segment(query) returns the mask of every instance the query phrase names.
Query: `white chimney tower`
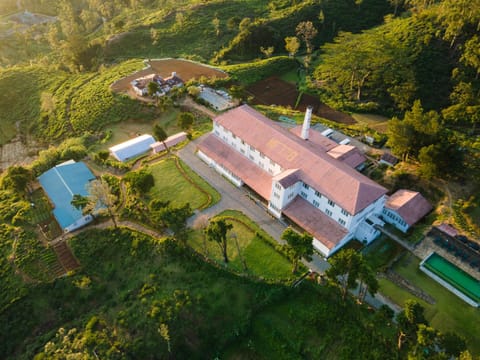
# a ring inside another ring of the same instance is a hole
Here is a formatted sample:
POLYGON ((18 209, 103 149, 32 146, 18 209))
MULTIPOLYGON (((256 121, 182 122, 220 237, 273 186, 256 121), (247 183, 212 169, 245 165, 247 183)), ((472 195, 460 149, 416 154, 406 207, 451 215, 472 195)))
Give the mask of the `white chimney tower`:
POLYGON ((305 113, 304 122, 302 128, 301 134, 301 138, 305 140, 308 140, 309 136, 309 131, 311 120, 312 112, 313 108, 312 106, 308 106, 305 113))

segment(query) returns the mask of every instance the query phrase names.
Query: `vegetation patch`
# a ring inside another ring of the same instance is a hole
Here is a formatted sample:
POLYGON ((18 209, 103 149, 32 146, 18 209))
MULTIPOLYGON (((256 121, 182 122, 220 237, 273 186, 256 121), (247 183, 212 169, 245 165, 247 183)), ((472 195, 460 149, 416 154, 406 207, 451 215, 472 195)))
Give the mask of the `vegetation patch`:
POLYGON ((222 254, 217 244, 206 239, 202 229, 196 229, 190 234, 189 243, 196 251, 213 260, 224 265, 235 272, 249 274, 259 277, 270 279, 287 279, 291 278, 291 265, 289 260, 282 254, 277 251, 275 247, 275 241, 255 223, 241 212, 230 210, 226 210, 210 220, 223 219, 234 226, 228 233, 228 245, 227 249, 229 261, 228 265, 224 264, 222 254))
MULTIPOLYGON (((477 335, 480 330, 480 315, 477 309, 469 305, 419 270, 419 266, 420 260, 409 253, 394 265, 393 270, 417 287, 423 290, 434 298, 436 302, 434 305, 426 303, 426 302, 415 297, 425 308, 426 319, 436 328, 442 332, 447 332, 452 331, 464 337, 467 341, 468 347, 473 354, 480 354, 480 345, 477 340, 477 335)), ((380 280, 380 292, 385 294, 402 306, 407 299, 413 296, 385 279, 380 280)))
POLYGON ((155 179, 155 184, 148 194, 150 198, 154 198, 163 201, 170 201, 173 206, 181 206, 186 203, 190 203, 191 209, 196 209, 210 206, 220 199, 219 194, 197 175, 193 173, 189 168, 187 171, 187 166, 178 160, 182 170, 177 167, 177 160, 170 158, 148 167, 155 179), (192 186, 192 183, 196 184, 192 186))

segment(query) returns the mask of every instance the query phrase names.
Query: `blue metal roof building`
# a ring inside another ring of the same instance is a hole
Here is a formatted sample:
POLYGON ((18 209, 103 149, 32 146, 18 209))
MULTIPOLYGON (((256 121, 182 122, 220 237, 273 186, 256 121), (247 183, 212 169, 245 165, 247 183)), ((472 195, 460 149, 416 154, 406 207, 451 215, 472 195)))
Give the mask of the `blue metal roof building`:
POLYGON ((88 215, 84 216, 81 211, 75 208, 71 203, 74 195, 89 196, 87 186, 91 180, 95 179, 95 176, 83 162, 69 161, 56 166, 39 176, 38 180, 50 199, 54 206, 53 214, 61 227, 65 231, 72 231, 86 224, 92 220, 92 216, 88 215))

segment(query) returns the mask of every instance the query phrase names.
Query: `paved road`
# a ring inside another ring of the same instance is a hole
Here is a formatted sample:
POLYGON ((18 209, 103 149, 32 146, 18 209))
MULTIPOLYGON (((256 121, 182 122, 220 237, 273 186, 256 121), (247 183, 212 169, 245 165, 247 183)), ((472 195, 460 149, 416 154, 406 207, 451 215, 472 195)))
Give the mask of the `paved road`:
MULTIPOLYGON (((236 187, 211 168, 195 155, 196 147, 196 143, 202 140, 203 136, 182 148, 177 154, 190 168, 203 178, 221 194, 221 199, 218 203, 202 212, 210 218, 225 210, 231 209, 238 210, 242 212, 257 223, 271 236, 280 243, 285 243, 281 239, 281 235, 287 226, 281 222, 268 214, 264 204, 255 201, 251 199, 245 189, 236 187)), ((397 313, 401 310, 398 306, 387 299, 380 294, 376 294, 374 298, 367 294, 365 301, 376 308, 386 304, 397 313)), ((320 256, 315 254, 311 262, 303 262, 307 267, 318 273, 323 274, 329 266, 328 262, 320 256)), ((191 226, 195 219, 196 215, 189 219, 189 225, 191 226)))

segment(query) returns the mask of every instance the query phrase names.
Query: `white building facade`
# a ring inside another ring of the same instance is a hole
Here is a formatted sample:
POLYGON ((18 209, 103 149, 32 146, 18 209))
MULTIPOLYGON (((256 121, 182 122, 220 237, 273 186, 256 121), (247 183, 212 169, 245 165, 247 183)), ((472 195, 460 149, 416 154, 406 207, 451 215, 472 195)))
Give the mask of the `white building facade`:
POLYGON ((214 120, 212 133, 199 146, 197 155, 213 168, 237 186, 247 185, 267 202, 269 211, 275 218, 287 217, 314 237, 314 247, 327 258, 353 238, 368 244, 380 234, 375 225, 383 226, 383 222, 379 217, 384 209, 386 189, 339 161, 317 151, 318 147, 308 141, 308 124, 299 137, 280 127, 254 110, 244 105, 221 115, 214 120))

